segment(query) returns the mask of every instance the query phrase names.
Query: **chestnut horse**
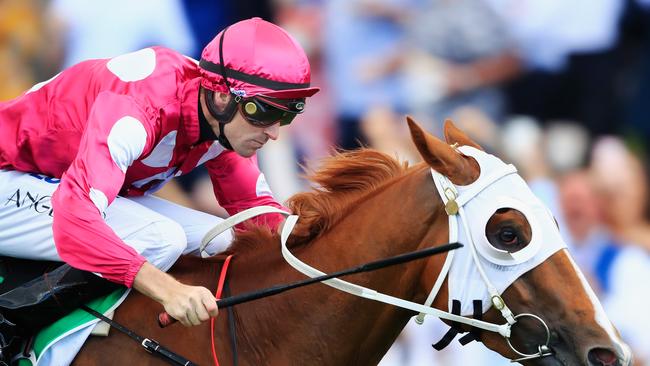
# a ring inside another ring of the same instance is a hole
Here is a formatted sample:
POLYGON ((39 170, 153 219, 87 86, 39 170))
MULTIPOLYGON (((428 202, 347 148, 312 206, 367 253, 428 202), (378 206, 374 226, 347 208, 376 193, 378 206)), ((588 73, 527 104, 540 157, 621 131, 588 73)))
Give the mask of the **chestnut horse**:
MULTIPOLYGON (((449 217, 458 210, 445 204, 432 178, 432 169, 461 189, 493 172, 482 171, 477 159, 460 152, 481 148, 450 122, 445 125, 446 143, 425 132, 409 118, 412 139, 425 162, 411 167, 379 152, 368 149, 339 154, 326 160, 320 169, 310 177, 318 189, 291 197, 289 206, 300 218, 287 244, 294 255, 322 271, 329 273, 368 262, 448 242, 450 233, 449 217)), ((236 306, 231 314, 223 308, 215 323, 216 350, 221 365, 234 365, 231 336, 237 342, 237 365, 376 365, 415 312, 347 294, 320 283, 236 306), (229 315, 235 330, 234 335, 229 329, 229 315)), ((535 354, 541 346, 549 347, 544 355, 520 362, 529 365, 631 365, 630 349, 621 341, 566 249, 556 243, 542 242, 539 250, 555 245, 559 248, 500 290, 502 299, 514 315, 529 313, 539 318, 518 321, 513 327, 510 341, 515 349, 527 354, 535 354), (543 325, 549 326, 549 342, 543 325)), ((228 251, 234 253, 228 281, 231 292, 237 294, 306 278, 286 263, 278 249, 279 235, 264 228, 254 228, 238 235, 228 251)), ((212 365, 210 322, 190 328, 176 325, 160 330, 155 318, 163 308, 141 295, 133 292, 115 313, 115 320, 200 365, 212 365)), ((442 270, 446 256, 437 256, 402 265, 350 276, 348 281, 410 301, 424 303, 442 270)), ((508 206, 494 212, 481 230, 494 249, 479 250, 482 259, 493 253, 515 253, 540 238, 560 238, 558 233, 536 233, 526 211, 508 206)), ((90 338, 73 363, 78 365, 161 365, 166 363, 141 350, 140 345, 113 329, 108 338, 90 338)), ((179 281, 215 289, 222 258, 182 257, 170 271, 179 281)), ((510 359, 520 358, 499 333, 474 328, 475 333, 487 347, 510 359)), ((447 311, 453 287, 447 276, 431 306, 447 311)), ((482 318, 487 322, 503 325, 509 314, 486 306, 482 318)), ((482 260, 484 272, 490 274, 508 267, 482 260)), ((469 242, 456 252, 471 250, 469 242)), ((558 231, 553 224, 544 230, 558 231)), ((469 326, 460 324, 462 330, 469 331, 469 326)), ((469 222, 469 227, 476 228, 478 223, 469 222)), ((523 258, 523 265, 534 259, 523 258)))

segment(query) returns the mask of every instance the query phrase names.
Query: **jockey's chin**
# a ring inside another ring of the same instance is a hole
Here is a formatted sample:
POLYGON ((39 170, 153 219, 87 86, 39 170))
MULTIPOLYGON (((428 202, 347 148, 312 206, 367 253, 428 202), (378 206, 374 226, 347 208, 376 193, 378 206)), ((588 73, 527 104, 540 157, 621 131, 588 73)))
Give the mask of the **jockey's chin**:
POLYGON ((239 155, 247 158, 253 156, 260 148, 264 146, 265 142, 263 142, 256 140, 246 140, 239 143, 231 143, 234 151, 239 155))

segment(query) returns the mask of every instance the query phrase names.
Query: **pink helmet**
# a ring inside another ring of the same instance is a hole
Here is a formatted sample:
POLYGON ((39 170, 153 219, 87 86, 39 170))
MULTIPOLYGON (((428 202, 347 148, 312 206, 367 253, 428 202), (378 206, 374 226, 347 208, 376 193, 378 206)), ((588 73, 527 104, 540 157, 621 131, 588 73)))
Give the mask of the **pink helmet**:
POLYGON ((235 23, 222 31, 203 49, 200 62, 202 78, 202 86, 209 90, 234 94, 242 97, 263 96, 282 99, 297 99, 310 97, 320 90, 316 87, 310 87, 310 65, 304 51, 294 38, 281 28, 260 18, 256 17, 235 23))

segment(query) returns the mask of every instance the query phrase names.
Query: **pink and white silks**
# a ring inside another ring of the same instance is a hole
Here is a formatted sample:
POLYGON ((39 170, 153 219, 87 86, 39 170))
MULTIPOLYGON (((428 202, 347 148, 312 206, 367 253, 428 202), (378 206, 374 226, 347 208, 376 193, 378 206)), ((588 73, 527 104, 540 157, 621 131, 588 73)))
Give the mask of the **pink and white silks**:
MULTIPOLYGON (((35 86, 17 98, 0 104, 0 246, 0 254, 53 260, 60 259, 75 267, 96 273, 110 280, 130 287, 144 261, 149 260, 160 268, 167 270, 180 254, 192 252, 199 246, 201 230, 215 224, 211 216, 178 207, 156 199, 129 199, 152 193, 173 177, 184 174, 205 162, 219 203, 231 214, 258 205, 282 206, 274 199, 255 158, 245 158, 225 149, 216 141, 199 142, 198 94, 201 77, 196 61, 165 48, 153 47, 109 59, 91 60, 80 63, 35 86), (156 258, 157 253, 164 253, 162 258, 156 258)), ((282 219, 278 216, 260 218, 273 227, 282 219)))

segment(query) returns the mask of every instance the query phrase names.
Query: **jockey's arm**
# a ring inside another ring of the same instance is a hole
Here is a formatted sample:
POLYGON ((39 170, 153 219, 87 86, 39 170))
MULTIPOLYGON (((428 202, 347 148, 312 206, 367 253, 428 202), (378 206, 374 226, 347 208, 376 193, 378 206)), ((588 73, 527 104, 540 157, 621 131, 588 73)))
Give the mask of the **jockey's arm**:
POLYGON ((209 315, 216 315, 216 300, 207 289, 184 285, 149 263, 134 249, 122 241, 103 219, 104 211, 115 199, 124 182, 126 170, 135 160, 152 149, 154 132, 144 112, 131 97, 109 93, 102 93, 97 97, 89 115, 86 129, 81 139, 77 156, 63 176, 60 185, 51 198, 54 210, 53 227, 54 240, 61 259, 77 268, 96 273, 111 281, 132 287, 164 305, 167 312, 185 325, 197 324, 209 315))
POLYGON ((105 92, 98 95, 89 113, 86 127, 79 143, 77 155, 63 175, 59 186, 52 196, 52 204, 55 213, 53 219, 53 232, 56 248, 61 259, 76 268, 96 273, 109 280, 130 287, 145 258, 121 240, 117 235, 106 223, 103 218, 106 209, 114 201, 124 182, 126 169, 153 145, 153 131, 144 114, 131 97, 105 92))

